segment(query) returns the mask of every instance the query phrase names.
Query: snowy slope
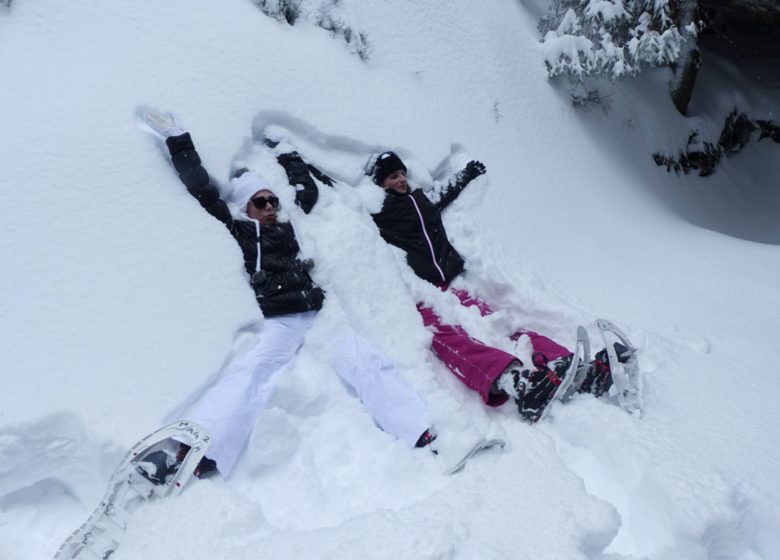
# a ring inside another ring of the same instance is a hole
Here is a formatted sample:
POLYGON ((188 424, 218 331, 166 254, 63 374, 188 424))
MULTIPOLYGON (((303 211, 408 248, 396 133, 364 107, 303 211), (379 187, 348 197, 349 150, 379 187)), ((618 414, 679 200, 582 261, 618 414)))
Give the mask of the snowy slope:
POLYGON ((116 558, 321 558, 770 559, 780 557, 780 500, 776 364, 780 249, 745 239, 778 205, 767 187, 780 170, 780 153, 769 144, 738 155, 708 180, 665 174, 649 157, 658 147, 679 145, 710 114, 724 114, 735 100, 756 116, 777 117, 776 97, 755 89, 725 62, 702 73, 708 96, 693 99, 694 117, 680 118, 663 94, 665 75, 660 71, 615 89, 610 114, 575 112, 564 90, 546 81, 533 13, 523 3, 450 1, 344 1, 332 10, 367 37, 372 49, 364 62, 344 42, 302 19, 294 28, 265 16, 252 1, 75 2, 15 0, 10 9, 0 6, 0 257, 4 265, 0 288, 0 559, 47 559, 100 499, 105 481, 127 446, 157 426, 169 411, 223 363, 241 327, 259 316, 233 239, 185 193, 159 146, 133 123, 133 110, 144 103, 178 112, 214 178, 223 182, 235 161, 249 162, 274 182, 281 172, 256 144, 262 134, 298 124, 301 152, 344 181, 326 191, 310 217, 293 207, 291 191, 279 192, 329 298, 293 368, 284 377, 235 474, 226 481, 197 482, 175 500, 150 505, 137 515, 116 558), (518 322, 573 345, 575 328, 604 315, 622 325, 640 348, 646 391, 646 415, 639 420, 593 398, 578 398, 539 425, 523 425, 509 407, 489 411, 428 353, 429 336, 413 307, 417 298, 448 300, 410 275, 399 255, 380 240, 364 210, 374 192, 359 173, 364 157, 375 148, 397 149, 422 184, 453 151, 453 166, 471 157, 484 161, 489 173, 465 191, 444 216, 453 242, 469 261, 468 285, 506 311, 484 321, 453 305, 451 313, 484 339, 503 346, 502 328, 518 322), (426 401, 442 437, 468 430, 505 437, 511 449, 477 458, 459 475, 444 478, 430 453, 410 450, 376 428, 327 363, 328 332, 350 321, 387 351, 426 401))

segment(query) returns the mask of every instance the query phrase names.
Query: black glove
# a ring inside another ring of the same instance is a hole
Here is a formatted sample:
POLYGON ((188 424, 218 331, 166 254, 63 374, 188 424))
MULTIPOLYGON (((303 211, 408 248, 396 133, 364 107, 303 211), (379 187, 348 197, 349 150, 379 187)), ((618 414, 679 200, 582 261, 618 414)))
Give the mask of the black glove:
POLYGON ((308 309, 313 310, 317 310, 321 309, 323 302, 325 298, 325 294, 323 290, 319 287, 315 287, 308 292, 310 296, 308 303, 308 309))
POLYGON ((301 267, 303 271, 308 273, 309 272, 314 268, 315 264, 313 260, 309 258, 301 260, 301 267))
POLYGON ((473 160, 467 163, 462 173, 463 178, 468 182, 472 181, 479 176, 486 173, 486 169, 483 163, 473 160))

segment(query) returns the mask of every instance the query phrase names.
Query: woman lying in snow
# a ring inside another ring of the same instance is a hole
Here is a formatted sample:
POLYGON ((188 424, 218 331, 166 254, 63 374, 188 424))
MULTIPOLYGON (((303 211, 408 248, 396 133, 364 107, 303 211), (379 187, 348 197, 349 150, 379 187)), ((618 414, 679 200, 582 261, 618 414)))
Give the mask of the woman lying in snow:
MULTIPOLYGON (((257 174, 246 170, 237 171, 231 181, 231 201, 241 212, 235 218, 204 168, 190 136, 172 115, 146 110, 141 116, 149 128, 164 138, 179 178, 207 212, 222 222, 238 243, 243 253, 245 269, 264 318, 252 326, 256 341, 251 350, 235 358, 209 383, 181 405, 178 418, 193 421, 205 428, 211 437, 208 457, 199 464, 196 477, 217 469, 223 477, 229 475, 248 440, 258 417, 268 402, 280 376, 294 358, 323 303, 325 295, 308 274, 314 263, 299 258, 299 247, 292 224, 276 220, 279 201, 266 181, 257 174)), ((414 390, 400 375, 388 358, 375 346, 351 329, 346 329, 334 338, 332 364, 341 378, 355 390, 369 413, 381 428, 412 447, 426 447, 434 439, 426 407, 414 390)), ((291 184, 300 185, 296 192, 296 202, 307 214, 317 201, 318 192, 309 168, 296 154, 284 154, 277 159, 287 172, 291 184)), ((161 484, 177 467, 175 458, 162 455, 158 461, 148 457, 146 464, 156 463, 157 470, 148 477, 161 484)))
MULTIPOLYGON (((436 203, 432 202, 421 189, 410 189, 406 174, 407 168, 393 151, 381 153, 368 167, 373 181, 387 192, 381 210, 371 215, 385 241, 405 251, 408 264, 419 277, 455 294, 464 306, 476 306, 483 316, 493 313, 493 309, 485 302, 463 290, 450 288, 451 281, 466 270, 464 260, 450 243, 442 221, 441 211, 454 200, 469 183, 485 172, 484 164, 471 160, 447 185, 436 203)), ((520 359, 502 350, 491 347, 470 336, 460 325, 444 324, 434 309, 419 302, 417 306, 425 325, 433 329, 432 349, 462 383, 479 393, 488 406, 500 406, 512 396, 523 418, 532 422, 539 419, 566 375, 573 358, 572 352, 554 341, 533 331, 519 330, 510 336, 514 340, 527 335, 533 347, 532 368, 525 368, 520 359)), ((602 395, 612 384, 606 351, 602 349, 593 361, 581 370, 575 380, 582 379, 577 390, 602 395)), ((628 357, 621 354, 621 362, 628 357)))

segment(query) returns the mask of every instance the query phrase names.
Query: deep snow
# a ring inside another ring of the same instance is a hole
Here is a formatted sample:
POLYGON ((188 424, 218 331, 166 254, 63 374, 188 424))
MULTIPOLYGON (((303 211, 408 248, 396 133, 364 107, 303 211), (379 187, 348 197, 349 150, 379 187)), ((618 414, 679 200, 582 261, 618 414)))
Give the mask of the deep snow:
POLYGON ((665 174, 649 156, 660 148, 681 146, 691 129, 737 104, 755 117, 778 118, 778 93, 758 89, 727 61, 705 66, 689 119, 678 116, 665 92, 664 70, 612 88, 609 114, 573 110, 564 87, 547 81, 534 16, 540 3, 446 1, 344 1, 332 9, 348 24, 366 33, 372 48, 367 62, 304 18, 294 28, 267 17, 250 1, 75 2, 15 0, 10 9, 0 5, 0 170, 0 257, 5 266, 0 281, 0 558, 47 559, 100 500, 106 480, 127 446, 158 426, 167 412, 223 363, 241 327, 258 316, 233 239, 187 195, 158 145, 135 126, 133 111, 142 103, 176 111, 193 136, 210 174, 222 183, 237 160, 251 163, 273 182, 281 172, 256 145, 260 135, 297 126, 301 152, 344 182, 325 191, 310 217, 293 207, 291 190, 279 192, 329 298, 293 368, 284 377, 232 478, 196 483, 175 500, 151 504, 136 515, 116 558, 307 558, 772 559, 780 557, 780 446, 776 445, 780 248, 750 240, 775 226, 780 151, 764 142, 728 160, 710 179, 665 174), (469 263, 468 285, 505 311, 485 321, 451 304, 451 312, 485 340, 506 346, 502 332, 517 321, 572 346, 578 323, 596 337, 593 320, 603 315, 623 326, 640 350, 647 413, 640 420, 594 398, 578 398, 535 427, 522 424, 509 406, 489 411, 426 350, 430 338, 413 307, 417 297, 453 302, 412 277, 399 254, 381 241, 365 211, 375 192, 359 171, 369 151, 394 148, 406 159, 416 180, 425 185, 442 160, 452 154, 452 167, 478 157, 489 173, 466 190, 444 215, 450 236, 469 263), (327 333, 349 320, 386 350, 426 401, 442 436, 473 430, 506 438, 510 449, 477 458, 458 476, 443 477, 431 453, 410 450, 377 429, 327 364, 327 333))

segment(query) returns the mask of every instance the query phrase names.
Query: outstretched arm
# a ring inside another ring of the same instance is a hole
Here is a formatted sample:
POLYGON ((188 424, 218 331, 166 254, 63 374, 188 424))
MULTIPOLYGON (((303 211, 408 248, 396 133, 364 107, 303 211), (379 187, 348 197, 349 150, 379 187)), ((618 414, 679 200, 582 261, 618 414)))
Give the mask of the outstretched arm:
POLYGON ((318 199, 318 191, 312 175, 325 184, 329 186, 333 186, 333 180, 323 173, 317 168, 312 165, 306 163, 297 152, 290 152, 281 154, 277 156, 278 163, 284 168, 288 178, 289 183, 296 189, 296 202, 306 214, 312 210, 318 199))
POLYGON ((200 157, 196 151, 189 132, 181 135, 168 137, 166 141, 174 166, 182 183, 186 186, 189 193, 198 200, 202 207, 210 214, 224 223, 230 229, 233 224, 233 219, 227 205, 220 197, 218 189, 213 185, 207 172, 201 163, 200 157))
POLYGON ((235 236, 234 222, 227 205, 220 197, 218 189, 213 185, 207 172, 201 163, 200 158, 196 151, 190 134, 185 132, 177 116, 169 112, 161 112, 149 107, 140 107, 137 111, 137 115, 143 122, 143 128, 157 135, 165 140, 175 168, 181 180, 187 188, 189 193, 198 200, 202 207, 226 225, 235 236))
POLYGON ((444 188, 439 199, 434 205, 441 210, 442 210, 457 198, 461 191, 473 180, 486 172, 485 165, 475 159, 468 162, 465 168, 455 174, 444 188))

